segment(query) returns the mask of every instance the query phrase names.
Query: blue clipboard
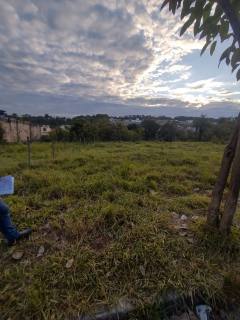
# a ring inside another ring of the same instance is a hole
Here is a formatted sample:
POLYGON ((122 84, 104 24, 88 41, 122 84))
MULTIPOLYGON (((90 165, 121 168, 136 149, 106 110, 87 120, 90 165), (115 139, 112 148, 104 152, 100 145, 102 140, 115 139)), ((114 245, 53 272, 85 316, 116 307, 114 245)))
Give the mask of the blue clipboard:
POLYGON ((0 196, 6 195, 10 195, 14 193, 14 177, 9 175, 10 176, 0 177, 0 196))

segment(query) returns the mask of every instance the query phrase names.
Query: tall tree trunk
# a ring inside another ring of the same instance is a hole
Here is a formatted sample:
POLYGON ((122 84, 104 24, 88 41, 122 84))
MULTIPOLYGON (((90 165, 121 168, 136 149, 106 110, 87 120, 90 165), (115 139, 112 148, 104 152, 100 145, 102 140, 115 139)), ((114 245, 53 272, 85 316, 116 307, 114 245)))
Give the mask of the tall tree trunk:
POLYGON ((224 212, 220 223, 220 230, 223 234, 227 235, 230 232, 234 215, 235 214, 237 205, 240 188, 240 131, 239 131, 237 144, 235 156, 233 162, 231 174, 230 185, 230 190, 229 190, 225 204, 224 212))
POLYGON ((215 185, 212 194, 212 198, 208 210, 207 225, 211 227, 217 227, 219 224, 219 213, 220 205, 222 200, 223 194, 227 181, 231 167, 232 163, 234 157, 239 135, 240 129, 240 114, 239 114, 235 128, 229 143, 228 144, 225 149, 222 160, 220 171, 215 185))
MULTIPOLYGON (((217 226, 219 222, 219 210, 222 199, 223 193, 227 180, 231 166, 232 162, 233 161, 233 165, 231 176, 231 189, 228 194, 224 212, 220 225, 220 230, 225 233, 229 232, 231 227, 232 221, 236 208, 237 201, 239 190, 240 177, 238 176, 240 169, 239 160, 240 162, 240 148, 238 138, 239 134, 239 123, 240 121, 238 116, 238 121, 237 125, 230 142, 226 148, 223 157, 220 172, 212 194, 212 200, 209 207, 208 216, 207 221, 209 225, 213 226, 217 226), (236 152, 236 157, 235 155, 235 150, 236 152), (233 159, 234 157, 235 156, 234 162, 233 159)), ((238 42, 240 48, 240 20, 235 11, 230 0, 216 0, 223 10, 228 18, 234 34, 235 38, 238 42)))

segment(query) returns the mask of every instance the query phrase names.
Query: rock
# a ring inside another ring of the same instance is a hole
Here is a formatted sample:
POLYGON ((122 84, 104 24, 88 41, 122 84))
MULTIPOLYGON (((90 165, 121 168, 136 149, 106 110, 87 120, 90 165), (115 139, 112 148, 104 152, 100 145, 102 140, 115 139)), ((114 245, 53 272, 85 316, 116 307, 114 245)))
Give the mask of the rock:
POLYGON ((72 259, 69 259, 66 264, 66 268, 69 269, 72 267, 74 261, 73 257, 72 259))
POLYGON ((51 230, 51 227, 49 222, 46 223, 46 224, 41 227, 40 226, 40 230, 48 232, 51 230))
POLYGON ((157 193, 155 190, 151 189, 150 188, 149 193, 152 195, 156 195, 157 193))
POLYGON ((174 227, 175 229, 180 231, 183 230, 188 230, 188 225, 184 223, 184 224, 179 225, 175 225, 174 227))
POLYGON ((192 238, 187 238, 187 241, 192 244, 194 243, 194 239, 192 238))
POLYGON ((206 195, 209 197, 213 196, 212 195, 212 190, 206 190, 206 195))
POLYGON ((180 232, 179 235, 183 237, 187 236, 187 232, 180 232))
POLYGON ((24 252, 22 251, 15 251, 14 253, 13 251, 12 257, 14 260, 18 260, 22 259, 22 258, 24 254, 24 252))
POLYGON ((175 219, 179 219, 179 214, 175 212, 173 212, 171 213, 173 218, 175 219))
POLYGON ((37 254, 37 257, 40 257, 44 254, 45 250, 44 246, 40 246, 37 254))
POLYGON ((192 218, 190 218, 194 221, 197 221, 199 218, 199 216, 192 216, 192 218))
POLYGON ((82 320, 99 319, 117 319, 124 317, 128 318, 127 316, 129 312, 134 311, 135 307, 130 300, 126 297, 121 297, 118 301, 116 305, 111 309, 106 305, 102 305, 98 306, 93 315, 94 316, 91 316, 81 317, 82 320))
POLYGON ((194 188, 193 191, 195 192, 199 192, 200 190, 200 188, 194 188))
POLYGON ((134 307, 130 300, 126 297, 121 297, 118 302, 114 310, 115 312, 116 310, 119 314, 121 312, 125 313, 123 312, 128 312, 134 309, 134 307))
POLYGON ((185 223, 184 223, 179 226, 179 230, 188 230, 188 225, 185 223))
POLYGON ((189 218, 185 215, 182 215, 180 219, 183 221, 185 221, 189 218))
POLYGON ((146 272, 145 273, 145 268, 142 264, 139 268, 142 275, 145 276, 146 272))

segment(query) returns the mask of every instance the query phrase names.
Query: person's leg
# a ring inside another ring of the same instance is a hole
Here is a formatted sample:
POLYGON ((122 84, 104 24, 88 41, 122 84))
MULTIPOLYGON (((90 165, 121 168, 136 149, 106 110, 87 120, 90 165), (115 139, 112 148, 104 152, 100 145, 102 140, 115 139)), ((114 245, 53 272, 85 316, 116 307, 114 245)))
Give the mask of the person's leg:
POLYGON ((13 241, 19 238, 20 234, 17 230, 15 226, 13 224, 11 220, 10 213, 10 211, 7 205, 0 199, 0 230, 3 234, 4 236, 7 240, 9 242, 13 241))

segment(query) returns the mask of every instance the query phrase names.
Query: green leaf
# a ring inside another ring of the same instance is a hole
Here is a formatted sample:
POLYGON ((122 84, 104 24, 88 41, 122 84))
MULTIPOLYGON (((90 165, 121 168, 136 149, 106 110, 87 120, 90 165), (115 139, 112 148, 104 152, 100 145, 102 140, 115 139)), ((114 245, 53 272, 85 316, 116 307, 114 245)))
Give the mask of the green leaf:
POLYGON ((171 0, 172 6, 171 5, 171 9, 173 13, 174 14, 175 14, 178 2, 177 0, 171 0))
POLYGON ((206 50, 210 43, 211 42, 207 41, 201 51, 200 55, 202 56, 205 51, 206 50))
POLYGON ((200 39, 207 35, 212 36, 210 37, 215 38, 218 33, 218 27, 214 22, 214 20, 212 16, 211 16, 202 24, 201 29, 202 31, 203 29, 202 35, 201 33, 200 39))
POLYGON ((218 34, 218 26, 214 24, 211 24, 208 30, 212 37, 213 38, 215 38, 218 34))
POLYGON ((194 0, 185 0, 183 3, 183 5, 181 13, 181 19, 182 19, 186 16, 191 12, 191 4, 192 4, 194 0))
POLYGON ((229 22, 225 20, 221 23, 219 30, 220 35, 222 43, 226 38, 227 36, 228 38, 229 26, 229 22))
POLYGON ((240 64, 235 64, 232 69, 232 74, 240 65, 240 64))
POLYGON ((206 37, 208 32, 207 29, 204 29, 200 35, 199 39, 201 40, 202 38, 206 37))
POLYGON ((231 64, 233 68, 237 63, 239 63, 240 61, 240 50, 238 47, 233 53, 231 60, 231 64))
POLYGON ((215 9, 214 16, 213 14, 214 18, 218 18, 222 16, 221 15, 224 13, 222 8, 218 3, 215 9))
POLYGON ((213 5, 211 2, 210 2, 204 7, 203 14, 203 21, 204 23, 209 16, 213 5))
POLYGON ((214 52, 216 47, 217 41, 214 41, 211 46, 210 48, 210 52, 211 56, 212 56, 214 52))
POLYGON ((239 69, 236 75, 237 79, 238 82, 240 79, 240 69, 239 69))
POLYGON ((233 36, 232 32, 231 34, 229 34, 222 38, 221 41, 222 42, 228 39, 233 36))
POLYGON ((229 65, 230 63, 230 57, 228 55, 226 58, 226 64, 229 65))
POLYGON ((203 14, 204 4, 205 6, 206 0, 196 0, 195 6, 194 9, 194 13, 196 18, 202 18, 203 14))
POLYGON ((182 27, 180 32, 180 36, 182 36, 191 25, 192 24, 194 20, 194 16, 192 14, 190 17, 185 23, 182 27))
POLYGON ((200 31, 200 25, 201 19, 197 19, 194 25, 194 36, 196 36, 200 31))
POLYGON ((222 54, 219 60, 219 62, 218 67, 219 67, 222 61, 225 60, 226 60, 226 64, 228 60, 229 62, 230 60, 230 58, 229 58, 231 51, 231 47, 230 47, 226 49, 222 54))
POLYGON ((168 4, 170 0, 165 0, 162 5, 160 9, 161 10, 168 4))

